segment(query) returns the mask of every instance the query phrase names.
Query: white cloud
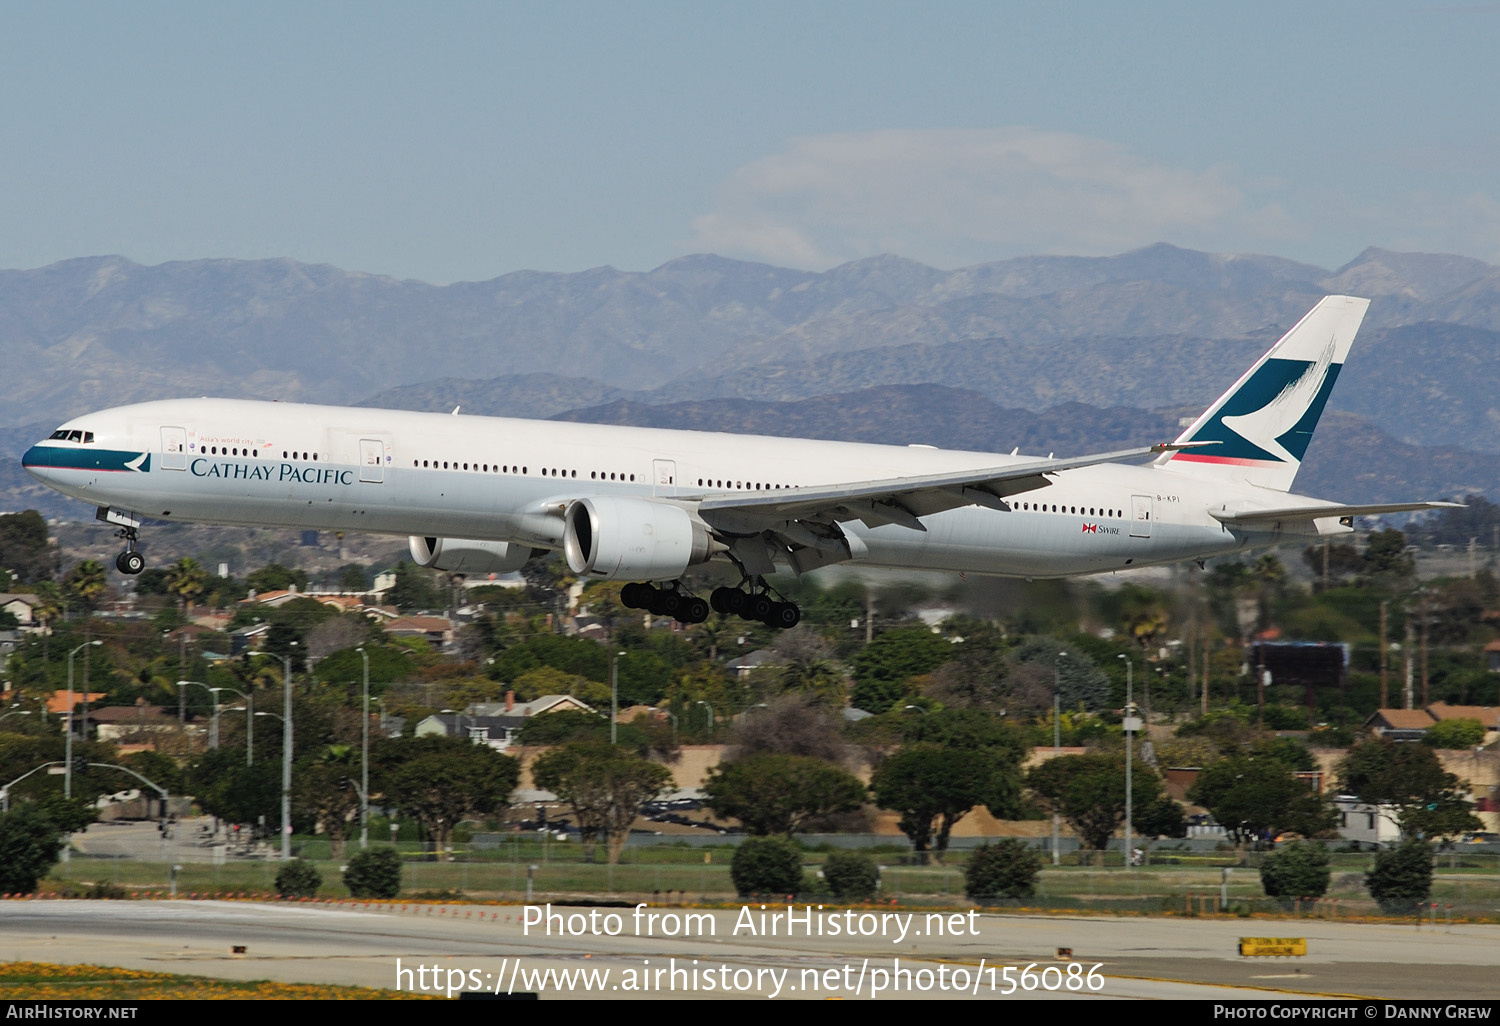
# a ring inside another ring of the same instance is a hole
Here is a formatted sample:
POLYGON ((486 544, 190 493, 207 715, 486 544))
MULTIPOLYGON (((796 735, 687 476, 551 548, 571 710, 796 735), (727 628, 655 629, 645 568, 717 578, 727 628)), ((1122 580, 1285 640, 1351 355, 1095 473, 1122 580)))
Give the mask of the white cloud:
POLYGON ((980 130, 888 130, 795 138, 779 153, 757 159, 737 170, 720 188, 716 208, 692 220, 692 249, 817 269, 888 251, 948 267, 1026 253, 1108 254, 1159 241, 1213 249, 1235 249, 1301 235, 1275 203, 1252 204, 1224 167, 1198 171, 1152 163, 1119 144, 1074 134, 1012 127, 980 130))

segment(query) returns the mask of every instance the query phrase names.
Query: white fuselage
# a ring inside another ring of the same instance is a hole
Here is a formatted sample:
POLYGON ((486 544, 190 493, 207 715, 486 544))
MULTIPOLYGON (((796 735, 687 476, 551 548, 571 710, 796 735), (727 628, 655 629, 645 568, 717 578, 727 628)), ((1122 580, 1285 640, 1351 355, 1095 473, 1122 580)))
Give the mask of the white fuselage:
MULTIPOLYGON (((82 501, 145 518, 247 526, 271 526, 492 540, 550 549, 561 548, 567 504, 590 495, 648 498, 688 507, 706 497, 828 486, 1025 463, 1030 457, 882 445, 240 400, 197 399, 150 402, 77 417, 26 455, 26 468, 44 483, 82 501)), ((1209 515, 1208 509, 1271 507, 1288 502, 1288 494, 1243 484, 1208 481, 1158 467, 1105 464, 1051 474, 1052 484, 1009 497, 1010 512, 971 505, 923 517, 925 532, 898 525, 845 524, 865 545, 855 558, 864 565, 1036 577, 1071 576, 1206 557, 1275 543, 1281 532, 1228 528, 1209 515)), ((1324 533, 1343 530, 1333 523, 1319 522, 1324 533)))

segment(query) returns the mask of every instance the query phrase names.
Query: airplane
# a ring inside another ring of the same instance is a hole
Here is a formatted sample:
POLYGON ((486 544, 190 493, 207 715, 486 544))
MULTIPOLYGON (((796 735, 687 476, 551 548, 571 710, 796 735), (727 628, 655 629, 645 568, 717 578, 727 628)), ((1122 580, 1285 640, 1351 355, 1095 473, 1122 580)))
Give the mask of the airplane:
POLYGON ((685 431, 244 400, 202 398, 145 402, 73 418, 30 449, 21 461, 33 478, 93 506, 125 542, 115 564, 123 575, 142 572, 139 532, 147 520, 404 534, 417 564, 463 575, 513 571, 534 557, 561 550, 571 571, 588 580, 623 580, 622 603, 686 623, 703 622, 711 610, 789 629, 802 614, 765 580, 782 566, 800 574, 834 563, 1037 578, 1085 575, 1206 558, 1276 545, 1283 540, 1350 533, 1355 516, 1451 507, 1443 501, 1348 505, 1290 493, 1290 487, 1370 301, 1345 295, 1325 297, 1172 443, 1066 458, 685 431), (740 577, 702 599, 682 580, 688 571, 717 568, 740 577))

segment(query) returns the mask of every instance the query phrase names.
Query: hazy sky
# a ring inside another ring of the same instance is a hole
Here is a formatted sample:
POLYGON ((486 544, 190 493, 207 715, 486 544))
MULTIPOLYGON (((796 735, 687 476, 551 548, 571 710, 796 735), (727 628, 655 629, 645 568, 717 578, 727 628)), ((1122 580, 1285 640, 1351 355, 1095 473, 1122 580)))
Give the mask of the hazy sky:
POLYGON ((696 251, 815 269, 886 251, 947 268, 1030 253, 1109 254, 1160 240, 1208 250, 1273 253, 1334 268, 1368 246, 1500 257, 1500 4, 1330 3, 726 3, 456 3, 19 3, 0 0, 0 268, 35 267, 70 257, 116 253, 138 261, 277 256, 429 281, 478 280, 521 269, 574 271, 603 264, 640 271, 696 251))

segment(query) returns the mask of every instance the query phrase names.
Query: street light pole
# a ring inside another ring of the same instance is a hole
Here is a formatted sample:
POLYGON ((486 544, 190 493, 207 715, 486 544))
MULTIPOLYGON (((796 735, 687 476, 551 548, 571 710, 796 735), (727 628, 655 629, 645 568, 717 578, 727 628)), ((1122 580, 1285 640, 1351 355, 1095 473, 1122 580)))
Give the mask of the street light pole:
MULTIPOLYGON (((291 861, 290 843, 291 830, 290 797, 293 740, 292 703, 291 655, 283 655, 284 670, 283 763, 281 806, 281 857, 282 861, 291 861)), ((292 640, 291 645, 296 646, 296 642, 292 640)))
POLYGON ((369 787, 368 777, 369 759, 369 663, 367 650, 361 646, 356 649, 362 657, 363 663, 362 747, 361 808, 361 835, 360 842, 362 850, 368 848, 368 829, 369 807, 368 799, 369 787))
POLYGON ((1134 715, 1133 694, 1133 660, 1123 653, 1117 657, 1125 662, 1127 669, 1127 698, 1123 722, 1127 744, 1126 753, 1126 784, 1125 843, 1126 865, 1133 865, 1132 849, 1133 821, 1133 777, 1132 773, 1133 741, 1134 734, 1140 725, 1134 715))
POLYGON ((619 657, 626 654, 622 651, 616 651, 611 659, 611 744, 617 744, 618 686, 618 680, 617 665, 619 657))
MULTIPOLYGON (((72 756, 72 740, 74 728, 74 658, 76 653, 87 647, 103 645, 101 640, 83 642, 68 653, 68 671, 67 732, 65 746, 65 797, 71 798, 73 765, 72 756)), ((84 726, 86 731, 86 713, 84 726)))

